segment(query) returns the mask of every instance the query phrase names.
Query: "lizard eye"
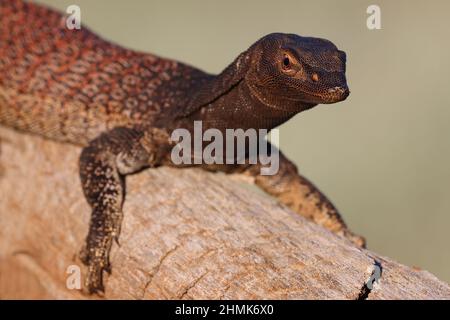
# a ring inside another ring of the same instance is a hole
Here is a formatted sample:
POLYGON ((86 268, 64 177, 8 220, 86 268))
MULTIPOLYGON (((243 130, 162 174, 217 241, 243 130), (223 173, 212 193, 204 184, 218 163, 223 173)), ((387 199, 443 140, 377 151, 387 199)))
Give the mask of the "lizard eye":
POLYGON ((290 69, 291 67, 291 63, 290 59, 286 54, 283 59, 283 68, 286 69, 290 69))

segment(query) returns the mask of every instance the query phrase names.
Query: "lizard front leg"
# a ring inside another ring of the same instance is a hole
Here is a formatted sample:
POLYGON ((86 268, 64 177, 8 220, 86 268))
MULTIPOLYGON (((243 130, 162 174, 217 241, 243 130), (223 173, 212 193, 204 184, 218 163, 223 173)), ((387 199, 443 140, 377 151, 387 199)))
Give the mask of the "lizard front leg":
POLYGON ((156 166, 160 160, 160 152, 165 149, 158 144, 167 142, 166 137, 160 135, 158 131, 151 131, 147 132, 139 130, 126 128, 116 128, 109 132, 101 135, 90 143, 82 152, 80 159, 80 176, 85 196, 92 209, 89 231, 83 248, 80 254, 81 261, 88 267, 85 285, 90 293, 104 292, 102 277, 104 271, 110 272, 109 254, 113 240, 118 241, 122 218, 122 205, 124 198, 124 176, 148 166, 156 166))

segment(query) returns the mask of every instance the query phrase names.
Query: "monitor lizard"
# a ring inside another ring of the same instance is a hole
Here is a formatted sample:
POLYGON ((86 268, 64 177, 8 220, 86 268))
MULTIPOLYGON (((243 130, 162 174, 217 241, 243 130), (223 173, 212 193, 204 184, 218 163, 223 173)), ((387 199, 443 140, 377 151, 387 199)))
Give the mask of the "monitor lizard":
MULTIPOLYGON (((283 123, 298 113, 320 104, 328 104, 343 101, 349 94, 345 73, 346 55, 328 40, 291 34, 274 33, 264 36, 243 52, 218 75, 209 74, 186 64, 154 55, 124 48, 101 38, 83 26, 79 31, 66 28, 64 15, 46 7, 18 0, 1 0, 0 8, 0 124, 24 132, 83 147, 79 162, 79 171, 83 192, 92 210, 89 230, 79 258, 87 267, 86 286, 91 293, 103 293, 103 272, 110 272, 109 252, 114 241, 118 241, 122 218, 125 176, 145 168, 163 166, 177 166, 170 160, 170 151, 173 146, 170 135, 175 128, 187 128, 191 131, 194 120, 202 120, 204 129, 213 128, 223 131, 227 128, 240 128, 271 129, 283 123)), ((365 246, 365 240, 349 230, 333 204, 308 180, 299 174, 295 165, 280 152, 279 172, 275 175, 259 175, 260 165, 197 165, 206 170, 241 174, 251 177, 256 185, 301 215, 350 240, 358 246, 365 246)))

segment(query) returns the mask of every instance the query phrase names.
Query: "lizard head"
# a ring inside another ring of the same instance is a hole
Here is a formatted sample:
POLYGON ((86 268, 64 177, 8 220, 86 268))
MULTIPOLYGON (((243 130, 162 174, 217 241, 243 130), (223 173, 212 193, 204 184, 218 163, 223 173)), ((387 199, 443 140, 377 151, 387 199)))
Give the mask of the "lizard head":
MULTIPOLYGON (((249 49, 243 52, 226 68, 218 76, 211 76, 211 80, 201 84, 200 89, 189 98, 186 107, 182 109, 182 116, 189 115, 205 107, 213 114, 217 109, 221 118, 227 117, 222 114, 223 107, 209 108, 215 101, 219 101, 218 105, 225 104, 237 113, 243 112, 241 108, 236 108, 236 95, 231 94, 238 91, 232 89, 243 83, 249 90, 251 99, 258 105, 262 104, 270 108, 254 110, 262 114, 263 122, 259 118, 254 126, 264 126, 273 128, 299 112, 306 110, 320 104, 330 104, 345 100, 349 94, 345 73, 346 55, 331 42, 324 39, 300 36, 292 34, 272 33, 255 42, 249 49), (272 123, 268 123, 267 119, 272 119, 272 123)), ((247 101, 245 103, 247 110, 252 104, 247 101)), ((243 125, 250 126, 248 118, 243 125)), ((236 117, 232 117, 234 122, 229 125, 235 125, 236 117)))
POLYGON ((293 34, 272 33, 257 41, 249 50, 252 62, 247 73, 248 85, 259 98, 269 102, 295 101, 313 105, 334 103, 346 99, 349 94, 345 73, 346 54, 340 50, 331 42, 324 39, 308 37, 303 37, 293 34))

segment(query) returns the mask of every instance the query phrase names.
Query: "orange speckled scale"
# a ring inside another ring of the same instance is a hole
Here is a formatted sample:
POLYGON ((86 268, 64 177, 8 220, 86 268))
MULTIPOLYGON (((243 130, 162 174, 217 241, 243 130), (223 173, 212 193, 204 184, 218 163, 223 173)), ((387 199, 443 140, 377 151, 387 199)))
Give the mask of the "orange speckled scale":
POLYGON ((130 126, 143 122, 150 124, 163 108, 176 105, 175 99, 184 94, 183 87, 189 86, 189 81, 182 81, 194 72, 198 77, 205 76, 202 72, 177 62, 152 55, 137 52, 109 43, 83 27, 79 30, 69 30, 65 24, 65 17, 50 9, 22 1, 2 0, 0 4, 0 86, 0 122, 18 129, 46 136, 48 138, 84 145, 100 133, 118 126, 130 126), (176 89, 171 97, 157 92, 160 87, 169 82, 178 82, 178 97, 176 89))

